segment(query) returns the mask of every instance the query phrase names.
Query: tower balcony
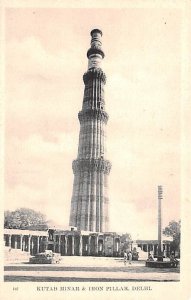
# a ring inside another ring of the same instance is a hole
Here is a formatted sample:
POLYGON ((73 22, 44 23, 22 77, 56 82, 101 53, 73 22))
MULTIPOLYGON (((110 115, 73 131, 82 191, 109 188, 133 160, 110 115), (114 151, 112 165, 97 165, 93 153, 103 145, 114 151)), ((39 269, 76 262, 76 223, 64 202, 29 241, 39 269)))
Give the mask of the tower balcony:
POLYGON ((112 166, 110 161, 109 160, 105 160, 101 158, 102 159, 95 159, 91 158, 93 159, 78 159, 73 161, 72 166, 74 174, 75 174, 82 171, 100 172, 102 172, 105 174, 109 174, 112 166))

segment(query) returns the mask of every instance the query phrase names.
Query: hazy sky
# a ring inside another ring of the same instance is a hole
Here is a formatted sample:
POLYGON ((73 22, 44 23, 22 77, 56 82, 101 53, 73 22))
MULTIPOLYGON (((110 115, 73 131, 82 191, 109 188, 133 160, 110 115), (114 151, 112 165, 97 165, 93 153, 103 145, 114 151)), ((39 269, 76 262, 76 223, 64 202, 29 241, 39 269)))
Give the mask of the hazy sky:
POLYGON ((87 58, 86 53, 90 45, 90 31, 94 28, 100 28, 103 32, 103 49, 106 55, 102 67, 107 77, 105 92, 106 110, 110 116, 107 127, 107 138, 108 158, 112 163, 112 169, 109 178, 110 216, 110 227, 111 231, 130 232, 134 238, 157 238, 157 186, 162 184, 164 189, 163 212, 163 228, 171 219, 180 219, 180 138, 181 20, 181 12, 176 9, 61 9, 33 9, 6 9, 6 56, 5 151, 6 156, 5 171, 6 175, 5 196, 5 209, 13 210, 19 207, 28 207, 45 213, 49 219, 64 227, 68 226, 73 181, 72 162, 77 156, 79 125, 77 115, 82 106, 84 85, 82 79, 83 73, 87 71, 87 58))

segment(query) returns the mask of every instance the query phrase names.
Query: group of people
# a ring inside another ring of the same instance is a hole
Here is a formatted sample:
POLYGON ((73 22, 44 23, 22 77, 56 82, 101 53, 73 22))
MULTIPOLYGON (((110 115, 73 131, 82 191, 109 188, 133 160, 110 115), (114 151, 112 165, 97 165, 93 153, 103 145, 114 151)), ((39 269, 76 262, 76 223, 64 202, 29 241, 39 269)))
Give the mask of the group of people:
POLYGON ((133 263, 132 262, 132 253, 130 250, 127 255, 127 253, 125 250, 124 255, 124 263, 126 266, 127 260, 129 260, 129 264, 133 263))
MULTIPOLYGON (((127 251, 124 251, 124 263, 126 266, 127 260, 129 260, 129 264, 132 264, 132 260, 133 256, 131 251, 130 250, 127 254, 127 251)), ((178 261, 175 257, 174 253, 171 253, 170 257, 170 261, 173 262, 178 262, 178 261)), ((149 251, 148 255, 148 259, 146 260, 150 261, 154 261, 154 257, 153 256, 149 251)))
MULTIPOLYGON (((174 253, 172 252, 170 255, 170 262, 178 262, 178 261, 175 257, 174 253)), ((154 261, 154 259, 153 255, 149 252, 148 257, 148 261, 154 261)))
POLYGON ((153 255, 149 252, 148 257, 148 261, 154 261, 154 259, 153 255))
POLYGON ((178 261, 175 257, 174 253, 171 253, 170 257, 170 261, 173 262, 177 263, 178 261))

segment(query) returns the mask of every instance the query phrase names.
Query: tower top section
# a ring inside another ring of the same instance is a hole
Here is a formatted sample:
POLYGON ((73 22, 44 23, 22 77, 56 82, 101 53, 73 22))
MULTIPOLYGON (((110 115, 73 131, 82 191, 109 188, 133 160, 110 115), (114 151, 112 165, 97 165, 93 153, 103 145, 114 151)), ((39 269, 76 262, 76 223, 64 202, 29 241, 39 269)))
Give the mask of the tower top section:
POLYGON ((90 34, 91 34, 92 37, 94 34, 99 33, 102 37, 102 31, 99 29, 93 29, 90 34))
POLYGON ((91 47, 90 48, 87 52, 87 56, 89 60, 88 67, 88 69, 95 67, 96 68, 100 68, 100 64, 102 59, 103 59, 105 55, 101 47, 102 45, 102 40, 101 42, 102 36, 102 31, 99 29, 93 29, 90 34, 91 34, 91 44, 90 42, 91 47))

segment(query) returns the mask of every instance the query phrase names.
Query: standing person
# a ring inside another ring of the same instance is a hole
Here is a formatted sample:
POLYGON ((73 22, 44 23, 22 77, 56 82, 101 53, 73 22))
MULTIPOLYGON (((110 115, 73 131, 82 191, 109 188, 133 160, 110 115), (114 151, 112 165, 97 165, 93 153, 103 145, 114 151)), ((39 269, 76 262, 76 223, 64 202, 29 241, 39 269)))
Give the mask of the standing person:
POLYGON ((132 255, 131 250, 128 254, 129 264, 133 263, 132 262, 132 255))
POLYGON ((125 250, 124 255, 124 265, 126 265, 127 261, 127 252, 125 250))
POLYGON ((154 259, 151 253, 149 253, 148 257, 148 261, 154 261, 154 259))

